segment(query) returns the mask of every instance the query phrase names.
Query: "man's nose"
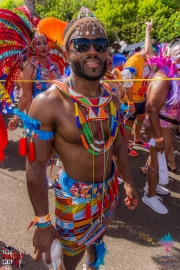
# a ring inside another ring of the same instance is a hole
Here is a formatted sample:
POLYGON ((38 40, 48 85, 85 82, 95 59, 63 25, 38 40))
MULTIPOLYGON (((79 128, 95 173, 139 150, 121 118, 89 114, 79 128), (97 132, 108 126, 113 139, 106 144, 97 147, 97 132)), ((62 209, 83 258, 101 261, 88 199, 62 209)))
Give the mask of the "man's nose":
POLYGON ((89 54, 87 55, 97 55, 98 53, 95 49, 94 45, 91 43, 90 47, 87 53, 89 54))

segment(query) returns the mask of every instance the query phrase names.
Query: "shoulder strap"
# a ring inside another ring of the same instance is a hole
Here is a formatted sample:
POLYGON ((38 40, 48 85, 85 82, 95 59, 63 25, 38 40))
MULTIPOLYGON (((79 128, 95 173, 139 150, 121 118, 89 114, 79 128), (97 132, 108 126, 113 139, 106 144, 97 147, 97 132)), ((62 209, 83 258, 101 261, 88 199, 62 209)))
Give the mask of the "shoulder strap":
POLYGON ((70 96, 70 95, 67 88, 66 84, 61 81, 63 80, 53 80, 53 84, 57 86, 55 87, 57 87, 59 91, 61 91, 69 96, 70 96))
POLYGON ((112 89, 108 83, 106 82, 104 82, 102 83, 104 88, 112 95, 112 89))

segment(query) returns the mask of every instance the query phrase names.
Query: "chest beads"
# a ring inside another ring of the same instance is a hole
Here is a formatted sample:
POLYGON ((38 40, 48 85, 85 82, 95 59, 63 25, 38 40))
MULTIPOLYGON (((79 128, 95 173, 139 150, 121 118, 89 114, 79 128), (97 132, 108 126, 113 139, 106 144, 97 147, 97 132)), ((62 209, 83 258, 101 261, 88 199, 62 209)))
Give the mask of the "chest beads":
MULTIPOLYGON (((92 206, 97 205, 100 216, 99 221, 102 222, 103 217, 105 209, 109 208, 109 203, 113 203, 116 195, 118 195, 118 186, 117 173, 108 181, 106 181, 106 175, 108 162, 109 152, 111 146, 116 137, 117 133, 119 129, 119 115, 114 104, 112 100, 112 94, 107 85, 107 89, 102 83, 101 88, 102 92, 100 96, 96 98, 90 98, 86 97, 81 94, 74 91, 72 87, 72 83, 70 80, 70 87, 68 88, 61 82, 56 81, 55 83, 60 89, 62 91, 71 97, 74 105, 75 111, 75 119, 79 134, 82 142, 85 148, 92 156, 93 169, 92 174, 92 183, 91 188, 86 197, 87 201, 85 212, 86 219, 90 219, 93 225, 93 219, 92 206), (101 171, 101 178, 99 182, 98 187, 94 187, 94 172, 95 156, 99 156, 101 171), (98 136, 98 139, 94 138, 90 123, 93 122, 97 122, 98 120, 100 123, 100 130, 101 136, 98 136), (108 138, 104 138, 104 134, 102 122, 104 119, 108 121, 109 134, 108 138), (86 108, 86 115, 84 116, 79 106, 80 105, 86 108), (109 117, 106 111, 104 106, 109 105, 110 111, 110 115, 109 117)), ((78 193, 77 196, 81 196, 78 193)))

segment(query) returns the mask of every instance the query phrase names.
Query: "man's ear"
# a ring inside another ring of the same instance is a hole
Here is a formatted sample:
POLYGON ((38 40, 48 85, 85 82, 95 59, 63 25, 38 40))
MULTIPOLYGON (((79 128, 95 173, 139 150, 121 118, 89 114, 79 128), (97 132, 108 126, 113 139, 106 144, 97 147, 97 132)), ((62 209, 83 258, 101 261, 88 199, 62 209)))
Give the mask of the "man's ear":
POLYGON ((69 64, 70 61, 69 56, 69 51, 65 50, 63 51, 63 55, 67 64, 69 64))

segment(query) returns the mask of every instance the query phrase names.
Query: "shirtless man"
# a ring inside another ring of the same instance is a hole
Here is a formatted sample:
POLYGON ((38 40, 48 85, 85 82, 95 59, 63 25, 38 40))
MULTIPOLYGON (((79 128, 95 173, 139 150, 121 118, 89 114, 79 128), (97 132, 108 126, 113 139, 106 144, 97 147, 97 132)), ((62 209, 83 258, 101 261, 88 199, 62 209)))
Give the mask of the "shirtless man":
POLYGON ((53 239, 60 239, 64 254, 63 264, 57 269, 75 270, 87 247, 87 258, 85 269, 91 270, 100 269, 99 265, 104 263, 105 247, 101 237, 108 225, 116 208, 118 197, 117 183, 115 166, 112 160, 114 154, 117 158, 117 169, 124 181, 124 186, 126 194, 125 205, 130 209, 134 209, 138 202, 138 197, 134 188, 128 162, 127 149, 119 128, 119 100, 110 90, 107 84, 100 84, 100 80, 106 71, 108 42, 105 30, 103 26, 88 9, 82 8, 77 19, 69 23, 64 35, 65 57, 71 68, 71 75, 63 81, 54 81, 54 85, 47 91, 37 96, 32 102, 29 112, 30 117, 39 121, 41 132, 54 132, 54 136, 49 140, 34 139, 36 157, 36 161, 32 162, 27 161, 27 183, 29 194, 35 213, 37 227, 34 234, 33 241, 35 257, 36 261, 41 260, 41 255, 44 251, 47 263, 51 263, 50 250, 53 239), (46 179, 46 167, 51 154, 52 146, 63 162, 64 170, 59 175, 55 184, 56 206, 56 230, 51 223, 49 215, 48 196, 48 189, 46 179))

